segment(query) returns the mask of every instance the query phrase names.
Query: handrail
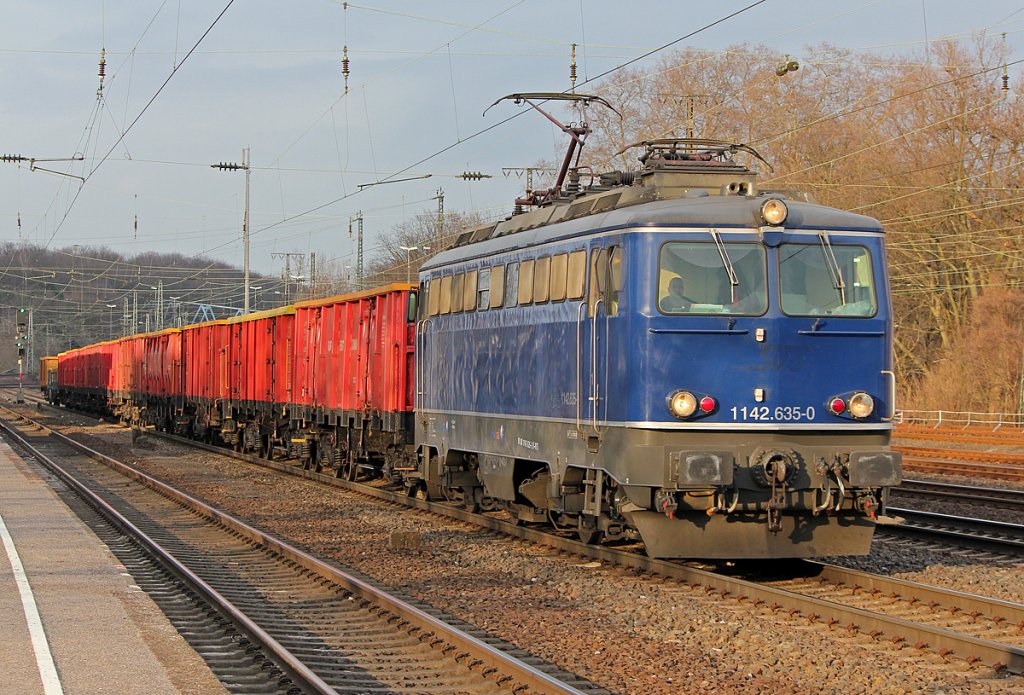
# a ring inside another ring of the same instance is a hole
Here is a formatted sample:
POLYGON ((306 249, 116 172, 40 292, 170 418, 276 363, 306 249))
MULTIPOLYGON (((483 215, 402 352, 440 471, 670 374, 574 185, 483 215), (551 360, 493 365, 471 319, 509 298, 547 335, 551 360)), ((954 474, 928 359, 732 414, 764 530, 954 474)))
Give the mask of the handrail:
POLYGON ((882 370, 881 375, 891 377, 891 383, 889 392, 890 414, 888 417, 882 416, 882 421, 892 421, 897 417, 896 400, 896 376, 894 372, 890 370, 882 370))
POLYGON ((582 381, 582 328, 584 320, 583 314, 587 304, 585 300, 580 302, 578 309, 576 337, 576 429, 580 434, 584 434, 584 430, 582 426, 581 407, 581 403, 583 394, 582 381))

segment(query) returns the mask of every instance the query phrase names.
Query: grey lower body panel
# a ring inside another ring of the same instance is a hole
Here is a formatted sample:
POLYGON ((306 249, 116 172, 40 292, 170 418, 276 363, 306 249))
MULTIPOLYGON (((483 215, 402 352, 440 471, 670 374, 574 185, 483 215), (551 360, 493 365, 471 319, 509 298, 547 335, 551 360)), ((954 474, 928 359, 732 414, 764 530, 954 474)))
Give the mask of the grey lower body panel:
POLYGON ((782 531, 775 533, 769 531, 764 516, 734 515, 689 515, 673 519, 656 512, 634 512, 631 516, 643 539, 649 556, 658 558, 755 559, 800 558, 829 556, 864 555, 869 554, 875 523, 861 515, 833 516, 782 515, 782 531))

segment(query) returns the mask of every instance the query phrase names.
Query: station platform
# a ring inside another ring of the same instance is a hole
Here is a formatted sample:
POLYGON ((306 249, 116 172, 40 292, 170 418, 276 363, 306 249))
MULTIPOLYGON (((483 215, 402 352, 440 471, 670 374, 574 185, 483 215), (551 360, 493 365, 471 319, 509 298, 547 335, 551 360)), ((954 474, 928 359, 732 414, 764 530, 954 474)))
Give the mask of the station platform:
POLYGON ((0 616, 0 693, 59 695, 63 693, 126 694, 227 693, 203 661, 173 627, 152 600, 135 585, 115 556, 4 441, 0 441, 0 616))

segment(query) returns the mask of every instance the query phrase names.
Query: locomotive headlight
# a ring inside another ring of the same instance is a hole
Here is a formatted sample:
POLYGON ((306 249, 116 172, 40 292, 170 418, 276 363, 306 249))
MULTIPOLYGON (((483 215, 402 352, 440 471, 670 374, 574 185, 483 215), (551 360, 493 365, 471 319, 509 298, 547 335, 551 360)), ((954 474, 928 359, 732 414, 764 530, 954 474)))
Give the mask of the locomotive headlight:
POLYGON ((777 226, 784 223, 788 214, 788 208, 783 200, 776 198, 769 198, 762 203, 760 212, 763 220, 766 224, 773 226, 777 226))
POLYGON ((860 419, 868 417, 873 412, 874 404, 872 397, 868 394, 864 392, 856 392, 849 400, 849 413, 854 417, 860 419))
POLYGON ((696 397, 688 391, 681 390, 673 393, 669 396, 668 405, 670 411, 676 418, 687 418, 693 415, 698 407, 698 403, 696 397))

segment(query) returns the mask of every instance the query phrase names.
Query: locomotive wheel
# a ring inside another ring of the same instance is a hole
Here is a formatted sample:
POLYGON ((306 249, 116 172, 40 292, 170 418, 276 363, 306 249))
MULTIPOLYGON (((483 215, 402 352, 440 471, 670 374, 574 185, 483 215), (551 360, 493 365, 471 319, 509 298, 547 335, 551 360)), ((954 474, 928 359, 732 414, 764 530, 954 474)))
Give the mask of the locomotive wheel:
POLYGON ((576 533, 579 540, 584 544, 591 545, 599 543, 602 533, 596 526, 592 527, 585 525, 584 516, 579 516, 576 533))
POLYGON ((463 494, 463 507, 469 512, 475 514, 480 512, 480 499, 482 495, 482 489, 473 487, 475 488, 465 488, 463 494))

